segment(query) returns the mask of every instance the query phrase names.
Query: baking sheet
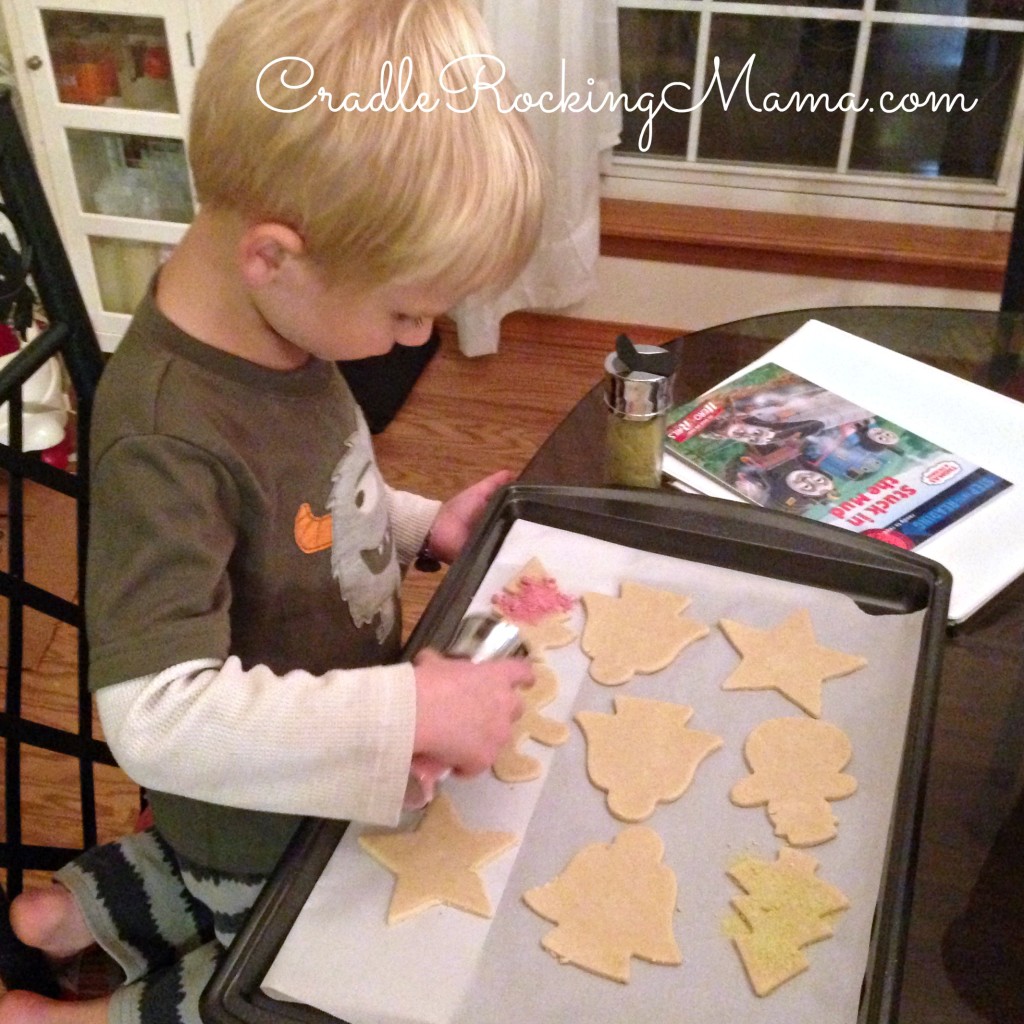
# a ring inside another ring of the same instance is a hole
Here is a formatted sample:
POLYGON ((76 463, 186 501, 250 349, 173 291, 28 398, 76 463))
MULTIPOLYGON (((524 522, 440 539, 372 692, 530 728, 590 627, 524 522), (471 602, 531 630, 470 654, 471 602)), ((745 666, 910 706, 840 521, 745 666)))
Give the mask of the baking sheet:
MULTIPOLYGON (((1024 572, 1024 546, 1019 541, 1019 524, 1024 514, 1024 403, 818 321, 810 320, 798 331, 732 376, 737 377, 764 363, 774 362, 885 417, 1012 482, 1013 486, 922 545, 920 553, 946 566, 953 578, 948 620, 960 624, 1024 572)), ((668 454, 663 461, 664 470, 698 493, 743 502, 736 493, 668 454)))
POLYGON ((486 610, 492 596, 534 555, 571 594, 593 589, 615 595, 622 580, 633 580, 693 596, 686 614, 712 625, 710 636, 691 645, 663 672, 609 688, 591 682, 578 642, 547 655, 562 685, 559 698, 545 713, 568 722, 582 708, 608 712, 620 693, 672 700, 696 708, 690 727, 722 735, 725 746, 702 761, 690 790, 643 822, 661 834, 679 886, 675 932, 685 962, 679 967, 657 966, 633 959, 631 983, 620 985, 558 962, 541 948, 540 939, 554 926, 524 907, 521 892, 551 880, 589 842, 610 842, 623 826, 606 811, 605 795, 586 780, 584 738, 574 723, 568 743, 552 750, 530 742, 526 748, 545 765, 541 779, 516 786, 498 782, 489 773, 472 780, 450 779, 444 787, 468 827, 512 829, 523 837, 519 846, 484 868, 483 876, 497 914, 491 921, 439 906, 390 928, 384 922, 394 878, 357 846, 358 825, 349 828, 300 913, 261 987, 270 996, 307 1003, 353 1024, 512 1022, 578 1019, 610 1024, 637 1018, 743 1022, 770 1019, 819 1024, 824 1007, 836 1024, 856 1021, 874 910, 885 861, 886 844, 925 613, 868 616, 842 594, 649 553, 522 520, 513 524, 468 610, 486 610), (740 893, 724 872, 737 857, 751 853, 772 861, 780 847, 763 808, 737 809, 727 799, 732 784, 747 774, 741 748, 750 730, 765 718, 803 714, 776 692, 725 692, 720 686, 739 658, 715 624, 722 617, 770 628, 798 608, 810 609, 819 643, 868 656, 867 668, 824 684, 824 719, 840 725, 851 738, 855 755, 846 770, 858 779, 857 794, 832 806, 840 821, 838 838, 808 851, 820 861, 819 876, 841 888, 852 901, 833 938, 809 947, 810 969, 763 1000, 755 996, 722 926, 732 897, 740 893))

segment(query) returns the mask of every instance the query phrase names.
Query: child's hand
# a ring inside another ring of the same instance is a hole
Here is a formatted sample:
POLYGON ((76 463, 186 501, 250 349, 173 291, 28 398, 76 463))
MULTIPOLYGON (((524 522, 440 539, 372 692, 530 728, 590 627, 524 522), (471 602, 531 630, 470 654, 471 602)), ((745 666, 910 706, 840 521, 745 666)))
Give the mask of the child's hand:
POLYGON ((451 563, 461 551, 470 533, 493 494, 501 487, 511 482, 515 475, 509 471, 500 471, 489 476, 452 497, 442 505, 430 531, 430 552, 446 563, 451 563))
POLYGON ((502 659, 476 664, 465 660, 446 658, 431 650, 424 650, 414 659, 417 700, 417 717, 414 744, 415 759, 428 758, 463 775, 475 775, 490 767, 512 734, 512 725, 523 713, 519 688, 532 685, 534 677, 531 662, 521 658, 502 659))

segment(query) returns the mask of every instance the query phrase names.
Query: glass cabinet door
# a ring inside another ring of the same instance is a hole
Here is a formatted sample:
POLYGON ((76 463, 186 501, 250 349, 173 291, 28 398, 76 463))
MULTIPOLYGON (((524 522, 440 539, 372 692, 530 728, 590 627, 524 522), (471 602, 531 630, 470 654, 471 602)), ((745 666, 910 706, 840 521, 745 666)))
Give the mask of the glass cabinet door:
POLYGON ((67 128, 67 141, 82 210, 89 213, 186 223, 191 220, 194 212, 183 140, 121 133, 93 131, 67 128))
POLYGON ((165 27, 161 18, 92 13, 77 11, 42 9, 41 16, 52 70, 59 99, 64 103, 117 106, 130 109, 177 112, 178 108, 165 27))
POLYGON ((184 141, 194 68, 187 0, 20 0, 14 7, 26 55, 24 64, 42 124, 41 139, 35 140, 45 151, 55 187, 53 201, 69 255, 104 348, 114 348, 152 276, 180 238, 195 211, 184 141))

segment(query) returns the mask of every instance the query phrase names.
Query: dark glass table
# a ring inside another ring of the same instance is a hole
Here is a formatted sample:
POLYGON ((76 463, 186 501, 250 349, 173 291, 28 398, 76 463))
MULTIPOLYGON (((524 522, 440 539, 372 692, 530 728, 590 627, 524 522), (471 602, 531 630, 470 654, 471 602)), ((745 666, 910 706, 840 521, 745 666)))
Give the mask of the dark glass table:
MULTIPOLYGON (((947 636, 927 784, 899 1018, 901 1024, 1024 1023, 1024 633, 1024 581, 1022 577, 947 636)), ((752 318, 690 334, 675 342, 681 357, 676 384, 677 400, 689 400, 756 358, 813 318, 840 328, 1010 396, 1024 400, 1024 316, 936 308, 848 307, 797 311, 752 318)), ((605 417, 600 383, 575 408, 539 450, 520 478, 523 483, 594 485, 602 483, 601 448, 605 417)), ((1024 544, 1023 530, 1007 544, 1024 544)))

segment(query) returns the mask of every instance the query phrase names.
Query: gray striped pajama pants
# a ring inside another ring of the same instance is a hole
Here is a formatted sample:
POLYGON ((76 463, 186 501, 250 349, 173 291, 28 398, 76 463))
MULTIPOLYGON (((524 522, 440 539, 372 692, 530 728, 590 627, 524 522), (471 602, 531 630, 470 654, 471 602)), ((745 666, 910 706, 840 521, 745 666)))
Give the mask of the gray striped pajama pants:
POLYGON ((109 1014, 110 1024, 201 1024, 198 1006, 200 996, 225 949, 240 928, 266 880, 261 876, 237 876, 211 872, 180 859, 152 828, 85 852, 53 877, 71 892, 99 946, 116 961, 125 973, 125 983, 113 993, 109 1014))

